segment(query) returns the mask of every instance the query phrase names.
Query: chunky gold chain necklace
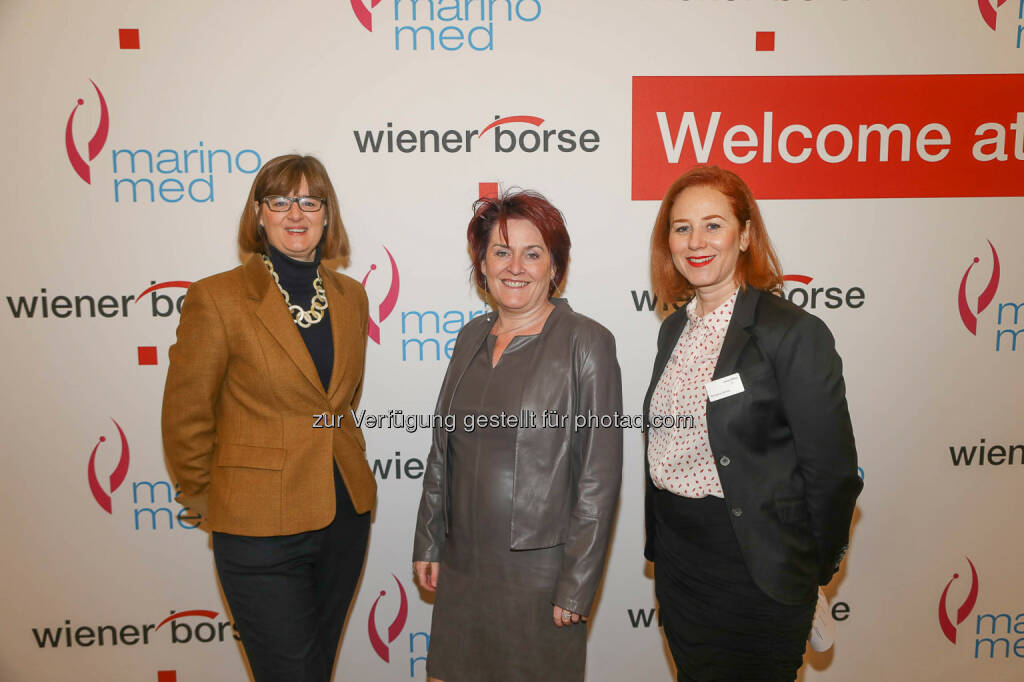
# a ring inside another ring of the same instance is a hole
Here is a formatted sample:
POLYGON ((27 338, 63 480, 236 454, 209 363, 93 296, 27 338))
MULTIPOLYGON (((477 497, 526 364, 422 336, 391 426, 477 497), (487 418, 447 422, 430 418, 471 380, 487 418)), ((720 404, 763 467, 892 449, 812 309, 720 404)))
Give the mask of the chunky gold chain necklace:
POLYGON ((272 276, 277 287, 282 294, 295 324, 303 328, 308 328, 324 319, 324 312, 328 307, 328 302, 322 280, 318 273, 313 283, 315 294, 311 301, 311 306, 308 311, 290 302, 290 297, 288 293, 280 284, 279 278, 270 259, 264 254, 261 258, 272 276))

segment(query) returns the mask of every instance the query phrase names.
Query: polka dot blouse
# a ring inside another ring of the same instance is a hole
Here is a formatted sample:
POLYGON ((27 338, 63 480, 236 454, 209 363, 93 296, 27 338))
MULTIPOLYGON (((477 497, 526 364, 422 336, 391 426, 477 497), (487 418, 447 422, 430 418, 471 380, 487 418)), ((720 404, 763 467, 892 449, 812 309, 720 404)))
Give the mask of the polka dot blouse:
POLYGON ((652 480, 656 486, 684 497, 701 498, 710 495, 724 497, 709 441, 706 418, 707 398, 705 386, 712 379, 737 297, 738 288, 727 301, 702 317, 696 316, 696 297, 687 304, 687 322, 661 376, 651 399, 650 416, 671 416, 677 425, 659 428, 651 427, 648 433, 649 442, 648 455, 652 480), (693 428, 685 426, 679 416, 693 415, 693 428))

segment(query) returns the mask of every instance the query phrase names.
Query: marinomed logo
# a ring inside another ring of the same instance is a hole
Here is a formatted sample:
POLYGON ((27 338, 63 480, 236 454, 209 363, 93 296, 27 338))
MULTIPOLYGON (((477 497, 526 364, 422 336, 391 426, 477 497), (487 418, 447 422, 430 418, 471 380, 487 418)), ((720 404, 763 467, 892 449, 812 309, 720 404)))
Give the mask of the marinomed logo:
POLYGON ((987 283, 984 289, 978 297, 976 310, 972 310, 966 295, 968 279, 974 266, 980 262, 979 257, 974 257, 972 262, 965 271, 960 284, 958 296, 958 308, 964 325, 973 335, 977 335, 977 316, 989 306, 997 291, 1000 275, 1000 267, 998 254, 992 242, 988 241, 992 256, 992 269, 987 283))
POLYGON ((382 0, 370 0, 370 6, 368 7, 364 4, 363 0, 350 0, 350 4, 357 19, 367 31, 373 32, 373 24, 371 10, 379 4, 382 0))
MULTIPOLYGON (((253 149, 233 150, 209 147, 201 139, 195 147, 176 148, 165 144, 156 149, 148 148, 110 148, 114 203, 142 203, 212 203, 215 199, 215 180, 223 174, 255 174, 263 164, 260 155, 253 149)), ((85 157, 81 152, 75 138, 75 128, 80 108, 87 107, 85 99, 79 97, 66 122, 64 139, 67 157, 72 168, 84 182, 91 185, 96 178, 94 163, 106 144, 110 130, 110 114, 106 98, 96 83, 90 80, 95 91, 98 105, 98 122, 87 143, 85 157)))
POLYGON ((542 11, 541 0, 393 0, 387 3, 389 11, 376 10, 383 0, 349 0, 356 20, 367 31, 380 33, 393 30, 393 48, 397 51, 442 51, 453 52, 467 49, 477 52, 495 51, 496 27, 499 32, 511 25, 533 23, 540 18, 542 11), (382 25, 390 19, 392 23, 382 25))
POLYGON ((981 596, 979 573, 970 557, 965 557, 970 573, 969 582, 961 579, 961 573, 953 573, 942 591, 938 605, 938 625, 943 636, 950 644, 959 645, 966 638, 974 637, 973 658, 983 660, 1024 658, 1024 612, 992 612, 975 614, 972 623, 971 616, 981 596), (964 632, 959 629, 963 623, 967 623, 964 632))
POLYGON ((112 500, 111 496, 123 483, 127 475, 130 463, 130 451, 127 439, 123 430, 115 420, 111 419, 117 430, 120 443, 120 453, 117 463, 109 477, 105 477, 107 485, 102 484, 96 470, 97 464, 97 454, 101 446, 106 440, 105 436, 100 436, 89 457, 87 469, 87 478, 90 491, 98 505, 109 514, 113 513, 112 500))
MULTIPOLYGON (((987 279, 981 279, 985 283, 975 301, 972 295, 968 295, 968 290, 972 288, 970 281, 972 275, 977 279, 979 273, 984 277, 985 269, 974 269, 982 260, 975 256, 961 278, 957 298, 957 305, 961 321, 966 329, 974 336, 978 336, 980 315, 994 302, 1000 282, 1001 267, 999 255, 992 241, 987 241, 991 254, 991 268, 988 272, 987 279)), ((1016 352, 1019 338, 1024 343, 1024 305, 1024 301, 1005 300, 996 305, 995 351, 1008 350, 1016 352)))
POLYGON ((88 161, 83 158, 79 152, 73 134, 74 120, 80 106, 85 105, 85 99, 79 98, 68 118, 65 131, 65 141, 67 156, 72 167, 82 180, 91 185, 91 169, 89 164, 100 152, 106 142, 109 131, 109 114, 106 102, 101 91, 94 81, 90 80, 96 92, 99 108, 99 121, 96 129, 90 138, 87 145, 88 161))
POLYGON ((600 136, 596 130, 590 129, 559 128, 545 124, 545 118, 533 115, 519 115, 503 116, 496 114, 493 121, 478 128, 421 129, 399 128, 389 120, 383 128, 354 130, 353 135, 359 153, 445 153, 450 154, 469 153, 484 148, 499 154, 523 153, 551 153, 594 152, 600 148, 600 136))
POLYGON ((369 637, 372 648, 379 657, 386 662, 390 661, 389 645, 396 640, 405 625, 408 615, 408 601, 405 590, 397 576, 391 574, 398 588, 399 603, 396 615, 387 628, 386 632, 387 642, 383 639, 376 621, 377 617, 377 610, 382 598, 387 596, 387 590, 381 590, 370 610, 367 624, 369 637))
MULTIPOLYGON (((382 247, 389 258, 391 277, 388 289, 377 309, 377 317, 376 321, 371 314, 368 318, 368 337, 379 345, 381 339, 379 326, 393 311, 397 303, 400 287, 400 279, 397 264, 392 254, 386 247, 382 247)), ((378 268, 376 264, 372 264, 360 284, 365 288, 371 273, 378 268)))
POLYGON ((403 362, 422 362, 450 360, 458 333, 467 323, 476 317, 488 314, 488 308, 464 311, 454 309, 445 311, 441 310, 410 310, 401 312, 401 353, 403 362))
POLYGON ((1007 0, 977 0, 980 13, 983 19, 990 29, 995 31, 997 26, 997 9, 1007 2, 1007 0))
POLYGON ((965 557, 971 569, 971 584, 970 589, 962 604, 957 608, 955 625, 950 618, 947 604, 947 600, 950 587, 959 577, 959 573, 954 573, 944 589, 940 598, 938 610, 938 616, 940 627, 944 635, 950 642, 955 644, 957 640, 957 628, 969 616, 977 601, 979 586, 978 574, 973 563, 969 557, 965 557))
POLYGON ((1009 38, 1015 41, 1016 48, 1020 49, 1024 43, 1024 0, 1018 0, 1017 15, 1018 24, 1015 31, 1009 32, 1003 32, 1002 29, 1006 27, 1006 22, 998 22, 999 16, 998 9, 1004 5, 1009 0, 977 0, 978 8, 982 19, 989 29, 994 32, 1002 32, 1009 38))

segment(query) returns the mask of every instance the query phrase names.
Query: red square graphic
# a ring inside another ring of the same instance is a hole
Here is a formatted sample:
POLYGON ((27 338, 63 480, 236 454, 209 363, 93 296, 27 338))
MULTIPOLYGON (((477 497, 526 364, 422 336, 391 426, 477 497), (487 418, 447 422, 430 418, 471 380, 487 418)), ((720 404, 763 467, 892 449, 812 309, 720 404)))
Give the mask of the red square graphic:
POLYGON ((756 31, 755 50, 758 51, 774 51, 775 47, 775 31, 756 31))
POLYGON ((162 670, 157 672, 157 682, 177 682, 177 678, 176 671, 172 670, 162 670))
POLYGON ((138 365, 158 365, 158 359, 157 348, 153 346, 138 346, 138 365))
POLYGON ((119 39, 119 43, 120 49, 140 49, 140 40, 139 29, 118 29, 119 39))
POLYGON ((499 194, 498 183, 496 182, 479 182, 478 188, 479 198, 497 198, 499 194))

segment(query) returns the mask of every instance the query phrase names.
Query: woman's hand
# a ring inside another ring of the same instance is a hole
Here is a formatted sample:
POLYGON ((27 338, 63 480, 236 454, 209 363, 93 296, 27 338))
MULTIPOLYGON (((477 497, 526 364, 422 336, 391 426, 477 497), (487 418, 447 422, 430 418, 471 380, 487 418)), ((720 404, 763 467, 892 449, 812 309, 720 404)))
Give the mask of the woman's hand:
POLYGON ((553 606, 553 618, 555 626, 560 627, 568 626, 582 622, 586 622, 587 618, 556 605, 553 606))
POLYGON ((413 569, 417 583, 424 589, 431 592, 435 591, 437 586, 439 573, 439 562, 435 562, 413 561, 413 569))

